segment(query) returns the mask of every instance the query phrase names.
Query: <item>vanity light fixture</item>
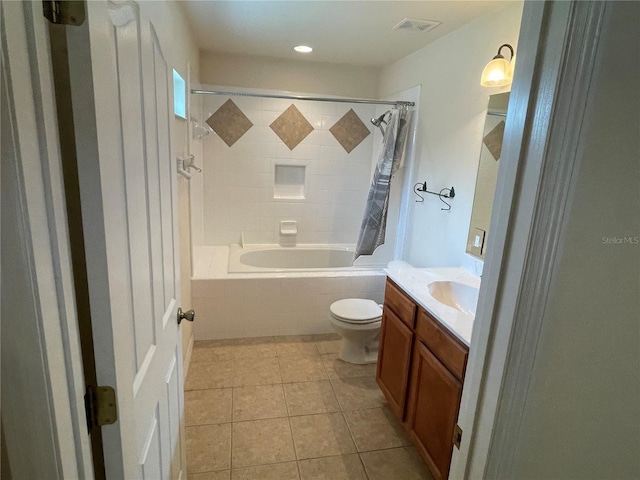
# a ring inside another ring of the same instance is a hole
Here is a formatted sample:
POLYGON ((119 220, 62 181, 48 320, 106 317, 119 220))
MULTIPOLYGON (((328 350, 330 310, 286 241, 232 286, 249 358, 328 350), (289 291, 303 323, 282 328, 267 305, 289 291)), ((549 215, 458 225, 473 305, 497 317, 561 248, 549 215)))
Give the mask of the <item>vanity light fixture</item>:
POLYGON ((504 44, 499 47, 497 55, 486 65, 482 73, 481 82, 481 86, 494 87, 505 86, 511 84, 513 73, 514 51, 511 45, 507 44, 504 44), (509 49, 510 53, 510 59, 508 62, 500 52, 505 47, 509 49))
POLYGON ((309 53, 313 51, 313 48, 305 45, 300 45, 295 47, 294 46, 294 50, 297 52, 302 53, 309 53))

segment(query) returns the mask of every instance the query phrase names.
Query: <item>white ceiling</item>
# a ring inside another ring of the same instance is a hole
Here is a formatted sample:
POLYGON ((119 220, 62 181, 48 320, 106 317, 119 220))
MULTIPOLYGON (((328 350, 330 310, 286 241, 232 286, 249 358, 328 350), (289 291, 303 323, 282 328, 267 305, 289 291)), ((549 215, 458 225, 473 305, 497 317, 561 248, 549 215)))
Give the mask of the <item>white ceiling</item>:
POLYGON ((468 1, 455 0, 443 1, 387 1, 365 0, 356 1, 312 0, 282 1, 247 1, 188 0, 181 2, 192 27, 196 41, 201 49, 228 53, 379 67, 389 65, 484 14, 504 7, 509 2, 476 0, 468 1), (405 18, 436 20, 443 23, 429 32, 393 31, 392 28, 405 18), (301 44, 313 46, 313 53, 304 55, 293 51, 293 47, 301 44))

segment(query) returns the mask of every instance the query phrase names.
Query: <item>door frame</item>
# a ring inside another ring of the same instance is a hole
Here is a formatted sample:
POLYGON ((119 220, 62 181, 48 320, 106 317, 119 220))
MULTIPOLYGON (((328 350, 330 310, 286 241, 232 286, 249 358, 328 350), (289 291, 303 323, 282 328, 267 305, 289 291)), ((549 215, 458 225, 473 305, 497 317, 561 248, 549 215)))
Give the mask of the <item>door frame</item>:
POLYGON ((512 86, 502 152, 503 164, 499 171, 491 224, 492 238, 485 262, 476 318, 480 319, 474 328, 458 423, 464 432, 461 450, 454 449, 450 478, 508 478, 513 452, 508 446, 514 443, 522 416, 546 305, 552 284, 550 280, 561 234, 562 220, 571 198, 573 173, 579 164, 579 143, 606 2, 554 1, 541 2, 525 0, 519 43, 517 72, 512 86))
MULTIPOLYGON (((31 278, 34 287, 33 298, 15 298, 17 311, 20 301, 33 301, 37 309, 36 322, 40 333, 39 352, 24 352, 25 355, 40 354, 43 371, 32 370, 34 376, 45 375, 48 386, 45 398, 27 398, 21 399, 35 411, 47 405, 52 416, 49 426, 42 425, 36 428, 51 429, 54 452, 48 452, 56 457, 58 468, 56 472, 46 472, 53 478, 94 478, 89 436, 87 430, 84 401, 85 388, 72 273, 59 140, 47 21, 42 14, 40 2, 3 2, 0 7, 5 25, 6 42, 3 46, 9 59, 7 70, 11 88, 9 101, 13 104, 14 115, 9 126, 1 127, 13 129, 15 138, 19 144, 15 150, 18 172, 17 186, 24 194, 18 199, 21 209, 19 216, 26 232, 25 245, 30 261, 22 266, 31 278)), ((22 436, 16 438, 6 437, 9 458, 14 447, 29 450, 37 455, 37 445, 21 445, 22 436)), ((29 438, 29 428, 37 427, 24 420, 24 438, 29 438)))
MULTIPOLYGON (((551 272, 549 261, 534 263, 549 255, 542 247, 552 245, 558 229, 545 233, 539 226, 562 217, 564 204, 537 203, 546 191, 539 186, 556 176, 560 181, 567 181, 576 162, 575 156, 560 157, 559 170, 550 169, 549 152, 566 142, 576 141, 576 133, 567 129, 552 138, 549 134, 551 122, 558 123, 563 119, 555 102, 570 88, 579 92, 572 106, 579 109, 588 89, 590 57, 568 55, 571 46, 581 42, 595 42, 604 2, 539 2, 527 0, 524 7, 518 55, 519 64, 510 99, 510 118, 507 122, 503 151, 506 158, 517 158, 518 162, 500 170, 492 221, 492 241, 488 250, 478 308, 478 321, 473 337, 459 420, 464 433, 463 450, 454 452, 450 478, 482 478, 485 474, 492 436, 509 432, 501 427, 518 420, 526 390, 509 393, 503 388, 518 377, 530 372, 535 351, 535 340, 523 351, 516 350, 526 338, 536 338, 542 317, 525 312, 530 300, 545 292, 546 286, 537 283, 551 272), (505 423, 495 424, 498 413, 504 416, 505 423), (525 319, 515 330, 514 318, 525 319), (504 410, 513 401, 514 408, 504 410)), ((10 64, 12 83, 26 93, 15 95, 18 128, 23 124, 37 125, 37 142, 31 143, 32 153, 22 164, 28 226, 36 233, 30 240, 34 261, 29 270, 38 283, 43 339, 42 349, 49 366, 48 372, 51 389, 48 400, 54 407, 59 459, 66 477, 92 478, 91 458, 87 435, 82 435, 84 424, 83 384, 66 222, 48 43, 43 17, 37 12, 38 2, 2 2, 3 13, 25 18, 7 27, 7 49, 13 57, 31 60, 10 64)), ((497 465, 509 460, 500 452, 494 452, 491 459, 497 465)), ((19 128, 19 135, 25 135, 28 130, 19 128)))

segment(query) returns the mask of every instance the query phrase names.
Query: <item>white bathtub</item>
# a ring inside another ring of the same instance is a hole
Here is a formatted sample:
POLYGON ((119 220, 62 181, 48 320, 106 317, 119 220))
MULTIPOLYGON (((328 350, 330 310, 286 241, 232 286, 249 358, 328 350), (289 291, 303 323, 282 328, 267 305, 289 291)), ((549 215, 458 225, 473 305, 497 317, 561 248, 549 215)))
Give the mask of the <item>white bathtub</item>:
POLYGON ((328 313, 329 305, 338 299, 351 297, 370 298, 382 304, 384 293, 385 275, 381 267, 352 267, 353 251, 347 245, 283 247, 276 245, 264 245, 241 248, 238 244, 230 247, 218 246, 195 249, 194 276, 191 282, 193 307, 196 311, 196 320, 194 324, 194 336, 196 340, 277 335, 298 335, 328 333, 332 331, 328 313))
POLYGON ((360 267, 353 267, 354 255, 353 247, 348 245, 305 245, 294 247, 284 247, 277 245, 263 245, 249 246, 243 248, 239 245, 230 246, 228 273, 265 272, 292 272, 334 269, 352 269, 360 267))

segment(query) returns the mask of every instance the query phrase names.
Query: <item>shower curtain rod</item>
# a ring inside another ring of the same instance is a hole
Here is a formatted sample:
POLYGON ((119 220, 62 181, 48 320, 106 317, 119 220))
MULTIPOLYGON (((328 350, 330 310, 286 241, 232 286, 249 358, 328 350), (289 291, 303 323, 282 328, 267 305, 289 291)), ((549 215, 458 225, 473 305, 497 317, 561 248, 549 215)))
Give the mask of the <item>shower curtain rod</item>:
POLYGON ((415 102, 407 101, 391 101, 364 99, 346 98, 314 97, 310 96, 296 95, 266 94, 209 90, 192 89, 190 93, 195 94, 228 95, 233 96, 257 97, 266 98, 312 101, 350 103, 405 106, 410 107, 415 106, 415 102))

